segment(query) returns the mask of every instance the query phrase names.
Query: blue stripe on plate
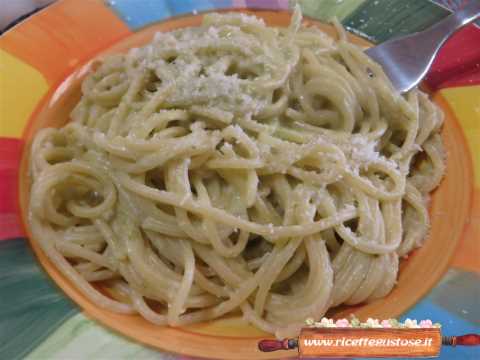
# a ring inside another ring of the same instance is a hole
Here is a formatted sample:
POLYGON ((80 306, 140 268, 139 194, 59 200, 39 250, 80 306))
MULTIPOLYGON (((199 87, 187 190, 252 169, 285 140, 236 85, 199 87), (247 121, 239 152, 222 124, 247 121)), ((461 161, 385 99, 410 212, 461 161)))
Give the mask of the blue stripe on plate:
POLYGON ((106 2, 132 30, 137 30, 148 25, 165 19, 171 16, 198 12, 230 7, 232 6, 232 0, 167 0, 163 1, 155 0, 144 0, 140 2, 136 0, 110 0, 106 2))
POLYGON ((185 0, 181 1, 169 0, 168 2, 172 4, 172 7, 174 15, 181 14, 190 13, 194 11, 196 12, 205 11, 216 9, 232 7, 232 0, 185 0))
MULTIPOLYGON (((457 269, 450 269, 445 275, 437 286, 425 298, 406 313, 401 319, 403 321, 407 318, 420 320, 429 318, 434 322, 438 322, 442 324, 442 335, 449 336, 457 336, 469 333, 480 333, 480 312, 478 304, 478 300, 480 297, 480 279, 479 275, 471 272, 467 272, 457 269)), ((444 346, 441 348, 440 360, 458 359, 480 359, 480 347, 465 347, 459 346, 455 348, 444 346)))
MULTIPOLYGON (((477 325, 453 314, 447 310, 433 303, 427 298, 426 300, 422 301, 418 304, 400 319, 403 321, 407 318, 415 319, 419 320, 429 318, 434 322, 440 322, 442 325, 442 336, 457 336, 469 333, 480 333, 480 326, 477 325)), ((436 359, 443 360, 459 359, 466 360, 475 360, 480 359, 480 347, 458 346, 456 347, 442 346, 440 356, 436 359)))

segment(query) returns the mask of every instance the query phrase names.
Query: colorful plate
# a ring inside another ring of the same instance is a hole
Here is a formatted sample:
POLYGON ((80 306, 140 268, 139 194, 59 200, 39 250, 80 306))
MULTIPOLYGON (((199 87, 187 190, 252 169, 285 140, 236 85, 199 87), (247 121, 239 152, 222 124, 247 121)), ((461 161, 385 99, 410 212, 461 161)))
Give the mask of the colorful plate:
MULTIPOLYGON (((119 335, 124 334, 142 343, 179 354, 218 358, 264 358, 285 356, 286 353, 262 354, 256 349, 257 340, 266 335, 244 323, 239 316, 180 329, 155 327, 136 316, 117 315, 96 308, 56 271, 33 243, 33 248, 39 261, 62 291, 44 274, 25 240, 28 230, 21 225, 21 209, 25 208, 28 186, 25 166, 28 143, 35 131, 41 127, 62 125, 68 118, 68 113, 79 96, 78 85, 87 70, 91 59, 105 52, 116 52, 148 41, 153 32, 197 24, 202 16, 196 12, 228 8, 269 8, 255 13, 272 25, 285 25, 289 18, 285 10, 287 1, 147 1, 119 0, 110 2, 65 0, 54 4, 0 37, 1 95, 0 166, 0 240, 0 263, 0 334, 8 341, 0 342, 0 358, 59 358, 114 357, 173 358, 177 356, 159 353, 119 335), (89 318, 95 319, 108 326, 104 327, 89 318), (9 336, 23 332, 29 336, 9 336), (83 310, 67 298, 74 300, 83 310)), ((362 318, 369 316, 380 318, 398 316, 417 303, 408 313, 410 317, 427 318, 444 323, 444 334, 479 331, 480 313, 474 299, 479 297, 480 183, 480 85, 480 49, 474 45, 480 43, 480 29, 470 26, 459 33, 444 49, 427 82, 434 98, 446 112, 447 118, 443 134, 448 151, 447 176, 434 196, 431 208, 432 234, 424 246, 403 263, 398 285, 387 298, 368 305, 336 311, 336 316, 344 316, 353 311, 362 318), (426 297, 427 292, 437 283, 450 264, 450 270, 439 285, 426 297)), ((303 0, 302 5, 305 13, 312 19, 323 20, 335 15, 349 28, 373 41, 382 41, 392 36, 416 31, 429 26, 448 14, 447 10, 428 1, 360 0, 339 1, 321 0, 303 0)), ((455 355, 473 356, 473 350, 456 350, 455 355)))

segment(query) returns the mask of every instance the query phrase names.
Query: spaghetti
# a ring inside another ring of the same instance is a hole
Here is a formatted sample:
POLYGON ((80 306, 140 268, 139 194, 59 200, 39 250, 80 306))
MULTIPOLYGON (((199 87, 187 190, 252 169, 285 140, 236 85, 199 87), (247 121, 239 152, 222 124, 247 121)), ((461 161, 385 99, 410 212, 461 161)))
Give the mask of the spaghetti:
POLYGON ((314 27, 301 27, 301 13, 296 10, 289 28, 269 28, 258 18, 241 14, 205 14, 202 26, 156 34, 152 43, 124 54, 106 57, 82 84, 82 98, 71 114, 73 120, 60 129, 47 128, 38 132, 31 147, 31 170, 32 179, 29 220, 34 238, 53 263, 92 301, 102 308, 121 313, 137 313, 155 324, 175 326, 217 318, 239 310, 250 323, 280 337, 296 334, 306 318, 320 318, 329 308, 342 304, 356 304, 387 296, 396 282, 399 258, 421 245, 430 225, 426 204, 430 192, 439 184, 444 170, 444 151, 439 132, 444 118, 440 110, 418 89, 403 96, 395 92, 379 66, 348 40, 340 27, 338 42, 314 27), (108 291, 99 292, 95 282, 108 291))

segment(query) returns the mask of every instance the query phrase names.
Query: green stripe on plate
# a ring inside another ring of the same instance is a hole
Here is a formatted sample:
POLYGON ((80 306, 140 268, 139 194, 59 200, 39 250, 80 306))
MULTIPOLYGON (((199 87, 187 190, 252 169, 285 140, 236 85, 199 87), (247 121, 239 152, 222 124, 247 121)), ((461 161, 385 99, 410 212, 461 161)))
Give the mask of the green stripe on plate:
POLYGON ((174 360, 179 358, 176 355, 163 353, 138 343, 134 342, 103 327, 79 313, 68 320, 54 332, 39 346, 24 359, 41 360, 47 359, 51 360, 78 359, 113 359, 117 360, 124 359, 149 359, 174 360))
POLYGON ((0 241, 0 359, 6 359, 10 360, 21 359, 38 345, 66 320, 79 311, 77 307, 55 286, 41 269, 34 258, 25 238, 18 238, 10 240, 0 241))
POLYGON ((304 15, 323 21, 330 21, 333 17, 337 17, 341 21, 350 14, 366 0, 300 0, 301 7, 304 15))
POLYGON ((396 37, 416 32, 422 30, 431 26, 449 14, 449 11, 427 0, 366 0, 355 11, 345 18, 342 22, 347 28, 376 42, 382 42, 394 36, 396 37))

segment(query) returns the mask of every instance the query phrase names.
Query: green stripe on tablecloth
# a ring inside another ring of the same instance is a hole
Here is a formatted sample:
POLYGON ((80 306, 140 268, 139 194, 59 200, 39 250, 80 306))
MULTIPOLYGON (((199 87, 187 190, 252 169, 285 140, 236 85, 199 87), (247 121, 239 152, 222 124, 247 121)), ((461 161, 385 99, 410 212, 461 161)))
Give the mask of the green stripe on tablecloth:
POLYGON ((348 16, 341 22, 347 27, 377 42, 382 42, 394 36, 396 37, 408 34, 422 30, 431 26, 449 14, 449 11, 427 0, 366 0, 348 16))
POLYGON ((24 238, 17 239, 0 241, 0 359, 14 360, 22 358, 37 346, 67 319, 79 311, 72 302, 57 288, 40 268, 24 238))

